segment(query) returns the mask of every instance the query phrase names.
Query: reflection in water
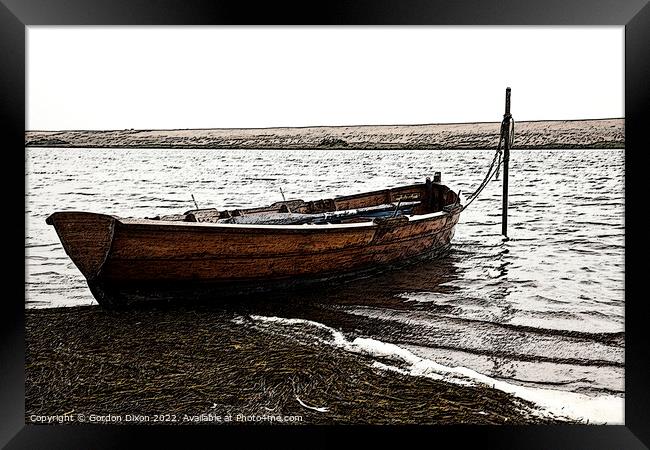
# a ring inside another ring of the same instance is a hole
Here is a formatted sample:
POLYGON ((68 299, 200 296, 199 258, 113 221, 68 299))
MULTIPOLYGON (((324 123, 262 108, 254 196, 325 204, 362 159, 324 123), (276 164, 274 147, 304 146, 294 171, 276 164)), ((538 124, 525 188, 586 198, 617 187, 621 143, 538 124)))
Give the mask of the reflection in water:
MULTIPOLYGON (((492 277, 499 282, 494 290, 492 297, 493 302, 498 311, 493 317, 492 322, 499 324, 509 323, 511 319, 515 316, 515 310, 509 298, 511 291, 511 287, 508 281, 508 265, 512 264, 507 259, 508 250, 507 245, 508 241, 504 239, 499 250, 495 254, 494 262, 497 264, 495 268, 496 274, 492 277)), ((504 378, 514 378, 516 374, 516 368, 514 362, 495 351, 488 359, 493 365, 490 372, 493 377, 504 378)), ((503 336, 488 334, 487 344, 495 349, 502 347, 503 336)))

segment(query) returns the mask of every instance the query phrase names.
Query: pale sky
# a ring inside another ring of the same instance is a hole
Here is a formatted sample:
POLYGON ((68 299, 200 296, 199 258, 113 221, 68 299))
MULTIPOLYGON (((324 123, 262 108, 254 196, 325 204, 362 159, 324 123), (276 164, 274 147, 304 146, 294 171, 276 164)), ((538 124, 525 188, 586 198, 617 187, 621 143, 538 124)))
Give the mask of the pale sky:
POLYGON ((572 119, 624 117, 624 27, 235 27, 75 27, 31 26, 27 28, 27 100, 26 130, 86 129, 141 129, 443 123, 502 120, 505 88, 512 87, 512 113, 515 120, 572 119))

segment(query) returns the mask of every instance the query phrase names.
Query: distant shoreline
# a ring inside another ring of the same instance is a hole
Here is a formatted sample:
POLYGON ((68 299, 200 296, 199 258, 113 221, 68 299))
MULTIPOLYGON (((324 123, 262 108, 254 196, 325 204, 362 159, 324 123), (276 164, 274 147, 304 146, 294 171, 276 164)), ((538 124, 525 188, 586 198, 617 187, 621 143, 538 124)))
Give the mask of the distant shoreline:
MULTIPOLYGON (((234 149, 259 149, 280 150, 284 149, 325 150, 332 149, 369 150, 420 149, 424 150, 447 149, 483 149, 496 147, 498 143, 500 122, 409 125, 376 125, 300 127, 155 130, 105 130, 25 131, 25 147, 118 148, 234 149)), ((514 149, 531 149, 625 148, 624 118, 612 119, 602 119, 519 122, 515 124, 514 149)))

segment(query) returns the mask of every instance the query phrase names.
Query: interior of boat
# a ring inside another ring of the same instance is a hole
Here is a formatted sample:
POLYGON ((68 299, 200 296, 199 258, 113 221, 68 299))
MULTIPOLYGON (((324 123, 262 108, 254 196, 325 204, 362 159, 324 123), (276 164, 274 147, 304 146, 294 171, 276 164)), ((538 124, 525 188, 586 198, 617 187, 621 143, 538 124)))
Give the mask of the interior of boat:
POLYGON ((257 208, 222 210, 211 208, 189 210, 183 214, 160 216, 149 219, 168 221, 201 222, 229 224, 273 225, 318 224, 338 224, 399 219, 405 216, 427 214, 451 208, 458 203, 458 195, 445 186, 427 179, 425 183, 312 201, 292 200, 277 202, 265 207, 257 208))

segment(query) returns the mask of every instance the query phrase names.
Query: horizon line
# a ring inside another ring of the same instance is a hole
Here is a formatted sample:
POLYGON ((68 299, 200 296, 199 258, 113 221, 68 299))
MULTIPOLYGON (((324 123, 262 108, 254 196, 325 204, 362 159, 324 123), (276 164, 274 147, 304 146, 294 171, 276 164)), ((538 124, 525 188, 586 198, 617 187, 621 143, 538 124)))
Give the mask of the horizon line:
MULTIPOLYGON (((446 122, 426 123, 404 124, 363 124, 341 125, 312 125, 290 126, 241 127, 213 127, 207 128, 203 127, 199 128, 133 128, 111 129, 37 129, 25 130, 25 132, 101 132, 126 131, 178 131, 201 130, 263 130, 285 128, 295 129, 316 128, 376 127, 387 127, 396 126, 407 127, 411 126, 450 125, 489 124, 498 123, 502 121, 476 121, 472 122, 446 122)), ((626 117, 608 117, 606 118, 561 119, 545 119, 525 120, 519 121, 516 123, 543 122, 579 122, 601 120, 624 120, 626 117)))

